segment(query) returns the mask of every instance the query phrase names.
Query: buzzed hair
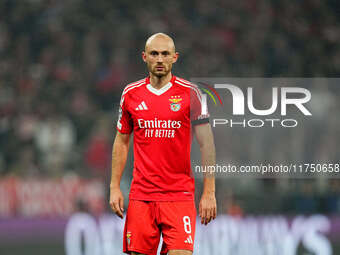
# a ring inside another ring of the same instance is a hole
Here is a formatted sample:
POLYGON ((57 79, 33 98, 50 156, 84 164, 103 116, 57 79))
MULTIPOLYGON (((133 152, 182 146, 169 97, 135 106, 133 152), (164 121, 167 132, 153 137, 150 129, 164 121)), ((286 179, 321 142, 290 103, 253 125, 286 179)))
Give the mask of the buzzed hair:
POLYGON ((170 41, 173 45, 174 53, 175 51, 175 45, 173 39, 168 35, 164 33, 158 33, 154 34, 148 38, 145 44, 145 50, 146 52, 146 48, 149 43, 150 45, 150 42, 154 39, 159 37, 162 38, 170 40, 170 41))

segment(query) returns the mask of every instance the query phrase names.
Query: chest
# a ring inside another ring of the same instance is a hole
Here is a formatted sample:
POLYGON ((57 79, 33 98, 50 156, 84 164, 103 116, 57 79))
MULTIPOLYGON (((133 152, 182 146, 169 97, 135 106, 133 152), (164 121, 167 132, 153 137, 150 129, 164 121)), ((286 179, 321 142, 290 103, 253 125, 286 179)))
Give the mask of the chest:
POLYGON ((131 96, 129 107, 129 111, 131 115, 132 119, 135 123, 140 119, 147 120, 153 120, 156 118, 160 120, 169 120, 186 121, 190 119, 190 100, 189 96, 185 93, 180 91, 174 91, 171 93, 167 93, 163 95, 143 94, 136 94, 131 96))

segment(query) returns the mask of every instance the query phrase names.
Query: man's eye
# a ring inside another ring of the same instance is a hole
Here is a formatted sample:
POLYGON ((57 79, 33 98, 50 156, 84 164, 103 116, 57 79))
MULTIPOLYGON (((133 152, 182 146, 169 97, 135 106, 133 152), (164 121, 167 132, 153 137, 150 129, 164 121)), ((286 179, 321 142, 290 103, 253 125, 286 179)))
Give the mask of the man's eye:
POLYGON ((151 55, 155 56, 159 54, 156 52, 151 52, 151 55))
POLYGON ((168 52, 163 52, 162 55, 167 56, 171 53, 168 52))

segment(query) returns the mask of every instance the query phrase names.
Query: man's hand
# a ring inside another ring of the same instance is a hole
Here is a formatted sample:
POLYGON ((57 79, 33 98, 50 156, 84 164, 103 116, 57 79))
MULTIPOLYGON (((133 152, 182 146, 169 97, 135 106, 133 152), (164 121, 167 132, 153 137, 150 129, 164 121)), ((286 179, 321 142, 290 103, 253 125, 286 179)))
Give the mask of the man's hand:
POLYGON ((114 213, 121 218, 123 218, 124 206, 124 198, 120 188, 110 188, 110 205, 114 213))
POLYGON ((199 214, 201 218, 201 224, 203 224, 207 225, 211 220, 216 218, 217 210, 216 200, 215 196, 215 192, 212 192, 208 193, 203 193, 199 204, 199 214))

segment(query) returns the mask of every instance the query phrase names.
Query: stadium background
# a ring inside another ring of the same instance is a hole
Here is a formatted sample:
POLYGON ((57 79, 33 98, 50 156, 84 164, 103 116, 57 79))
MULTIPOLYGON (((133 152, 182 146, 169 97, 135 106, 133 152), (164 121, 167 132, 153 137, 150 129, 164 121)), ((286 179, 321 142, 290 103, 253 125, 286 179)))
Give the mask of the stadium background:
MULTIPOLYGON (((117 105, 123 86, 146 75, 146 68, 140 57, 146 38, 153 33, 162 31, 174 37, 180 58, 174 67, 174 74, 189 79, 193 77, 338 77, 340 73, 340 53, 339 2, 334 0, 280 1, 249 0, 245 1, 173 1, 169 2, 137 1, 24 0, 20 1, 0 0, 0 254, 64 254, 64 228, 68 218, 77 211, 87 212, 94 216, 109 212, 107 190, 110 174, 111 152, 117 114, 117 105)), ((285 186, 277 179, 252 179, 252 185, 242 185, 242 180, 230 182, 225 179, 217 179, 218 211, 220 215, 227 214, 237 217, 275 215, 283 215, 290 218, 300 215, 326 215, 339 225, 337 216, 340 211, 340 179, 312 179, 289 179, 285 186)), ((276 136, 278 146, 266 155, 266 160, 299 158, 302 162, 323 160, 336 163, 340 156, 337 111, 339 104, 340 88, 314 87, 319 97, 318 118, 308 134, 295 133, 295 146, 301 150, 292 150, 284 135, 276 136), (307 137, 319 137, 311 143, 307 137)), ((241 162, 258 155, 257 147, 239 143, 237 135, 231 142, 228 157, 236 158, 241 162)), ((126 198, 130 184, 132 159, 131 154, 121 183, 126 198)), ((332 242, 333 254, 339 254, 339 234, 332 242)), ((200 192, 201 183, 197 180, 197 196, 200 192)), ((300 254, 310 254, 301 248, 300 254)))

